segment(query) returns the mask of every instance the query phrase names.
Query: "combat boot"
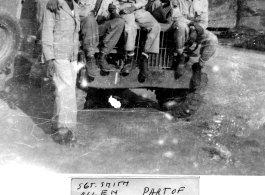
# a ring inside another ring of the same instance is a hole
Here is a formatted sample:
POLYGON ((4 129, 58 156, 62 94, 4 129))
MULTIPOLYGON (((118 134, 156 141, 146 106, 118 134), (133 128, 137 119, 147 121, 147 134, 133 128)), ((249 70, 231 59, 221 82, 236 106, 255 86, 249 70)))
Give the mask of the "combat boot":
POLYGON ((139 82, 141 83, 145 82, 145 81, 148 76, 148 54, 144 53, 141 55, 139 68, 140 70, 138 77, 139 82))
POLYGON ((86 71, 88 76, 92 77, 96 77, 100 75, 100 69, 97 67, 96 62, 94 55, 90 55, 92 56, 87 56, 86 59, 86 71))
POLYGON ((53 134, 52 133, 52 138, 55 142, 60 144, 63 145, 67 145, 72 143, 73 145, 76 142, 73 132, 67 128, 63 127, 64 128, 58 128, 57 132, 53 134))
POLYGON ((108 63, 106 59, 107 55, 105 53, 101 52, 100 51, 98 59, 98 63, 102 71, 109 72, 114 71, 116 70, 114 66, 108 63))
POLYGON ((175 69, 175 79, 177 79, 184 75, 185 71, 186 71, 185 64, 185 58, 184 54, 180 54, 182 55, 178 55, 174 57, 173 62, 174 64, 173 65, 175 69))
POLYGON ((134 58, 134 54, 130 55, 127 55, 127 58, 125 60, 125 64, 121 72, 124 74, 126 74, 126 75, 130 73, 134 67, 135 62, 134 58))
POLYGON ((193 72, 190 83, 190 87, 191 89, 195 89, 199 88, 199 87, 201 83, 202 68, 204 68, 200 65, 199 61, 198 63, 193 64, 192 69, 192 74, 193 72))

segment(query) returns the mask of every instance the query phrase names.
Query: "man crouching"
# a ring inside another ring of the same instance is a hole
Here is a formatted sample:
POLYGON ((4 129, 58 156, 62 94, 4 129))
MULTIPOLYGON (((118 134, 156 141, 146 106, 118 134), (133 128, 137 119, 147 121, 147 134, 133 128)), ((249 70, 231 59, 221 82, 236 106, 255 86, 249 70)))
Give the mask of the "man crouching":
POLYGON ((183 75, 186 69, 184 61, 184 51, 185 45, 190 45, 194 43, 194 42, 201 45, 199 62, 194 64, 192 67, 193 74, 191 80, 191 87, 196 88, 200 86, 201 80, 201 70, 204 66, 207 61, 215 54, 218 44, 218 40, 216 36, 205 28, 209 27, 208 26, 208 14, 209 10, 208 5, 208 0, 194 0, 190 1, 186 0, 172 0, 173 9, 172 18, 174 22, 174 28, 175 30, 174 35, 176 47, 175 59, 176 63, 176 76, 179 77, 183 75))
MULTIPOLYGON (((80 11, 81 27, 81 39, 83 43, 83 50, 85 51, 87 64, 86 63, 87 73, 90 77, 94 77, 99 76, 100 72, 100 69, 104 71, 107 72, 114 71, 115 67, 111 65, 107 62, 106 58, 109 53, 115 46, 119 40, 124 28, 125 22, 118 14, 118 10, 119 2, 116 0, 79 0, 80 11), (100 68, 99 70, 94 56, 97 46, 99 50, 98 64, 100 68)), ((60 5, 62 0, 49 0, 47 7, 55 13, 57 9, 60 10, 60 5)))
POLYGON ((175 78, 177 79, 181 77, 186 71, 188 67, 186 67, 185 59, 188 54, 184 51, 195 43, 201 46, 200 51, 200 56, 199 61, 192 66, 192 70, 193 72, 191 80, 191 88, 196 88, 200 86, 201 80, 201 70, 204 66, 207 61, 215 54, 218 43, 217 37, 212 33, 206 29, 208 26, 208 0, 156 0, 149 4, 149 10, 160 23, 169 23, 168 27, 172 31, 174 35, 174 39, 173 39, 175 47, 174 55, 173 66, 175 70, 175 78))
POLYGON ((42 33, 42 44, 44 57, 48 64, 47 71, 47 76, 53 79, 55 86, 55 103, 54 116, 52 120, 53 124, 52 127, 53 137, 58 143, 63 144, 69 143, 74 140, 74 132, 76 128, 77 118, 76 91, 77 63, 77 58, 79 47, 79 32, 80 28, 79 9, 77 4, 72 0, 64 0, 61 5, 61 9, 54 13, 47 9, 45 9, 44 13, 42 33))

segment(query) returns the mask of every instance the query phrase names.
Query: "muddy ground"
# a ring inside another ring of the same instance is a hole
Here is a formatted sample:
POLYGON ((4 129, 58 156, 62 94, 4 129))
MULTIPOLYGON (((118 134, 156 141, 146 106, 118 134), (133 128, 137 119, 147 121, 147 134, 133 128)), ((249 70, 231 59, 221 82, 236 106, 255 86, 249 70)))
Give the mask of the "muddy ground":
POLYGON ((63 146, 53 141, 52 136, 48 134, 49 130, 49 119, 52 115, 53 99, 50 83, 45 83, 41 88, 35 80, 29 79, 28 75, 31 64, 22 60, 17 64, 15 77, 7 83, 5 92, 0 92, 0 126, 1 130, 0 143, 0 165, 16 164, 32 166, 58 173, 85 173, 108 174, 112 173, 123 174, 137 174, 222 175, 265 175, 265 153, 264 149, 265 127, 265 88, 264 84, 265 72, 265 55, 262 53, 220 46, 217 54, 209 63, 205 70, 208 74, 209 82, 204 94, 205 98, 202 106, 196 114, 187 120, 172 119, 159 110, 153 93, 145 90, 134 90, 127 92, 133 95, 127 99, 138 97, 139 105, 133 108, 109 109, 82 110, 85 96, 84 92, 78 90, 78 103, 79 107, 78 120, 77 143, 70 146, 63 146))

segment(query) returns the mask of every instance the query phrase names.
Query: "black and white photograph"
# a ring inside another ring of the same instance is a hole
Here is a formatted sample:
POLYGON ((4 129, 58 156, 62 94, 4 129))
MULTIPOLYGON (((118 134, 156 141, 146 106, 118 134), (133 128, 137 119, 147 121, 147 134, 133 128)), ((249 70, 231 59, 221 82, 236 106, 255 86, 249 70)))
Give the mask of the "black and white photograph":
MULTIPOLYGON (((265 0, 0 0, 0 168, 0 175, 11 177, 21 174, 61 174, 129 175, 228 176, 265 176, 265 8, 265 0)), ((148 188, 145 194, 153 195, 157 193, 148 188)), ((179 193, 184 195, 184 188, 178 187, 179 193)), ((39 182, 45 183, 44 179, 39 182)))

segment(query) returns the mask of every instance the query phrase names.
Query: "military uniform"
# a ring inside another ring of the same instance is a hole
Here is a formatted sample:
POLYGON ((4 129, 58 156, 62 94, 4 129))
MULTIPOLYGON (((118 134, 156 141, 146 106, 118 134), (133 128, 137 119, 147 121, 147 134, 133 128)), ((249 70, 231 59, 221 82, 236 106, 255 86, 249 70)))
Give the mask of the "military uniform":
POLYGON ((42 32, 42 44, 44 56, 46 61, 52 61, 54 68, 54 72, 52 76, 55 86, 55 96, 54 123, 53 127, 57 130, 62 129, 67 129, 71 131, 75 131, 77 120, 77 116, 76 93, 75 94, 77 71, 77 56, 79 48, 79 35, 80 27, 79 10, 78 6, 75 2, 73 12, 69 7, 67 3, 64 0, 62 3, 62 8, 58 12, 54 13, 48 10, 49 9, 44 9, 43 25, 42 32))
POLYGON ((121 18, 109 19, 110 14, 108 10, 109 3, 115 5, 119 8, 119 2, 116 0, 103 0, 99 9, 95 17, 93 16, 91 12, 95 7, 97 0, 80 0, 79 3, 80 8, 81 28, 81 33, 83 40, 83 48, 87 53, 87 55, 95 55, 95 49, 98 45, 101 51, 107 54, 112 50, 117 43, 123 31, 125 22, 121 18), (103 16, 106 20, 102 24, 98 24, 97 19, 102 18, 103 16), (99 38, 102 37, 101 44, 99 44, 99 38))
POLYGON ((48 0, 35 0, 36 8, 36 16, 38 28, 37 33, 37 40, 40 40, 41 36, 42 26, 44 14, 44 10, 45 11, 48 0))
MULTIPOLYGON (((173 28, 174 32, 174 38, 176 50, 175 51, 175 55, 181 55, 183 52, 185 47, 185 43, 188 42, 190 29, 188 25, 192 22, 196 22, 204 29, 203 33, 197 37, 196 42, 201 45, 201 54, 200 61, 203 65, 205 61, 209 60, 211 56, 215 53, 218 41, 216 36, 212 33, 205 29, 208 27, 208 0, 171 0, 172 12, 170 20, 172 21, 172 26, 169 28, 173 28)), ((156 0, 151 7, 151 12, 160 5, 161 7, 161 2, 158 0, 156 0)))
MULTIPOLYGON (((201 45, 200 55, 199 62, 194 64, 192 68, 193 74, 191 81, 191 86, 195 87, 199 87, 201 80, 201 70, 206 61, 210 59, 216 51, 218 40, 216 36, 212 33, 206 29, 208 25, 208 0, 171 0, 169 1, 163 1, 165 4, 169 2, 168 6, 171 10, 168 21, 171 23, 170 28, 174 33, 175 52, 174 55, 173 66, 175 69, 175 78, 178 78, 184 74, 186 70, 184 50, 187 43, 191 42, 191 43, 195 42, 201 45)), ((163 7, 162 10, 165 8, 159 0, 155 0, 150 7, 152 9, 151 12, 154 12, 157 7, 163 7)))
POLYGON ((173 6, 174 6, 172 15, 172 19, 174 23, 173 26, 175 30, 175 34, 174 35, 176 47, 176 52, 179 54, 183 53, 185 43, 189 38, 189 29, 188 25, 191 21, 196 22, 202 27, 204 28, 204 33, 198 36, 196 42, 201 45, 201 54, 200 61, 203 65, 204 62, 209 60, 211 56, 215 53, 218 42, 217 37, 212 33, 205 29, 208 27, 208 0, 173 0, 173 6))
POLYGON ((148 2, 148 0, 119 0, 120 2, 120 9, 123 9, 127 7, 134 6, 136 9, 133 13, 122 15, 122 18, 126 21, 125 26, 125 30, 127 39, 125 49, 127 51, 133 51, 135 47, 135 44, 137 32, 137 25, 147 30, 148 33, 147 38, 145 45, 144 50, 147 53, 159 53, 159 38, 161 28, 159 24, 151 14, 147 11, 144 8, 148 2))

